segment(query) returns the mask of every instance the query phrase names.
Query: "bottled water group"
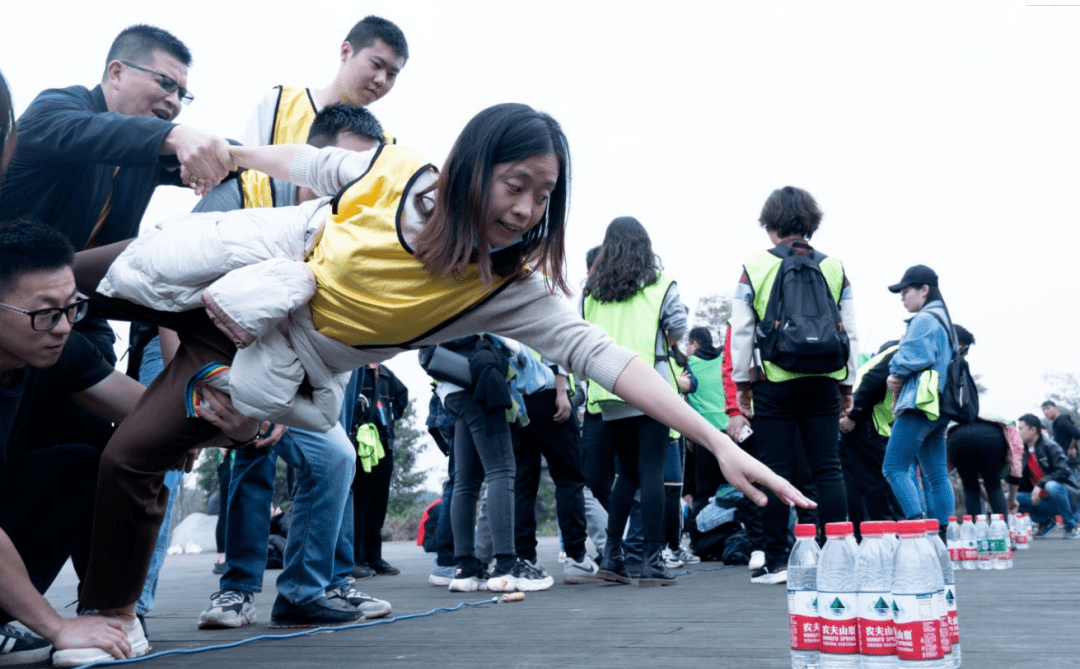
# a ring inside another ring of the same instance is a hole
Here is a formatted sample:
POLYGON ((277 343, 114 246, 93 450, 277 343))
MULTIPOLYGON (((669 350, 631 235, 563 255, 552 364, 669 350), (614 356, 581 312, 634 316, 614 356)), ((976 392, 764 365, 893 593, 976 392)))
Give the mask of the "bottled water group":
POLYGON ((819 550, 816 525, 795 525, 796 543, 790 555, 787 578, 792 669, 877 668, 922 667, 936 669, 951 669, 961 665, 955 570, 1000 570, 1012 568, 1012 549, 1029 550, 1033 526, 1027 514, 1010 515, 1007 520, 1001 514, 979 515, 974 522, 972 516, 950 517, 944 544, 940 538, 938 520, 872 521, 861 523, 862 543, 855 543, 853 523, 830 523, 825 526, 826 544, 819 550))

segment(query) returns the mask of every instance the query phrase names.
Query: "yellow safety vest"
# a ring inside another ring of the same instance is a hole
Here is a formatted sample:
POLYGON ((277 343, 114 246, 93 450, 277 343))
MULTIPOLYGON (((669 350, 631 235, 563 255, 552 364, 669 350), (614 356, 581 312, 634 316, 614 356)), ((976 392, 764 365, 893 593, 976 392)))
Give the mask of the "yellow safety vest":
POLYGON ((314 326, 320 333, 359 348, 399 347, 410 344, 444 327, 449 322, 486 301, 510 283, 507 279, 496 276, 491 287, 482 283, 477 266, 471 264, 462 276, 433 277, 405 244, 401 231, 404 208, 401 200, 420 176, 436 170, 415 152, 402 146, 380 145, 367 172, 344 188, 333 201, 331 213, 306 263, 316 279, 319 288, 310 302, 314 326))
MULTIPOLYGON (((759 322, 764 319, 769 299, 783 259, 766 250, 755 253, 744 265, 754 296, 753 307, 759 322)), ((847 366, 843 367, 837 371, 823 374, 814 374, 790 372, 768 361, 762 362, 767 380, 774 382, 781 382, 808 376, 823 376, 843 381, 847 376, 847 366)), ((841 299, 844 281, 844 268, 838 259, 828 256, 820 264, 820 268, 838 305, 841 299)))
MULTIPOLYGON (((316 105, 309 89, 283 86, 277 86, 279 93, 271 126, 272 130, 269 144, 305 144, 312 124, 317 113, 316 105)), ((384 131, 384 143, 395 144, 397 139, 384 131)))
MULTIPOLYGON (((654 369, 658 360, 656 342, 664 299, 674 282, 658 270, 658 278, 656 282, 641 289, 628 298, 620 302, 601 302, 588 295, 583 299, 583 315, 585 320, 600 327, 619 345, 638 355, 654 369)), ((625 404, 624 400, 598 384, 590 382, 588 388, 588 397, 590 404, 616 402, 625 404)), ((674 384, 674 377, 669 380, 674 384)))
MULTIPOLYGON (((887 437, 891 435, 891 428, 894 417, 892 408, 894 396, 892 390, 887 388, 884 399, 875 406, 872 411, 872 417, 875 430, 878 434, 887 437)), ((857 373, 857 381, 854 388, 854 393, 858 391, 865 374, 882 362, 891 352, 895 352, 898 348, 898 344, 885 349, 859 367, 857 373)))
POLYGON ((237 180, 242 202, 242 207, 246 209, 255 208, 268 208, 276 206, 276 195, 270 178, 267 174, 253 170, 246 170, 239 175, 237 180))

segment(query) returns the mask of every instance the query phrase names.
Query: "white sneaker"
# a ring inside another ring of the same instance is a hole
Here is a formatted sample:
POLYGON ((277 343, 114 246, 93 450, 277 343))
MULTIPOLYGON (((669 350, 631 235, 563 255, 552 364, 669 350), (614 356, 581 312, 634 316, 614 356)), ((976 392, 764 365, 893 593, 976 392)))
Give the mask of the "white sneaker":
POLYGON ((662 558, 666 569, 676 569, 684 566, 684 562, 669 548, 664 548, 662 552, 662 558))
POLYGON ((373 619, 387 616, 392 613, 392 607, 389 602, 372 597, 356 589, 352 582, 336 588, 326 590, 326 596, 328 600, 341 606, 349 606, 359 609, 366 619, 373 619))
POLYGON ((479 567, 475 573, 465 573, 461 567, 455 568, 455 575, 448 585, 448 590, 452 592, 472 592, 485 590, 489 589, 489 576, 487 572, 483 567, 479 567))
POLYGON ((580 562, 574 560, 573 558, 567 557, 564 567, 564 583, 573 585, 576 584, 589 584, 603 582, 598 576, 599 566, 586 554, 580 562))
POLYGON ((752 571, 756 571, 764 566, 766 557, 763 551, 756 550, 751 552, 748 568, 752 571))
POLYGON ((198 624, 199 629, 236 628, 256 622, 257 616, 253 601, 253 593, 234 590, 223 590, 212 594, 210 606, 200 616, 198 624))
POLYGON ((546 590, 552 587, 554 580, 540 565, 537 567, 524 560, 518 560, 508 573, 495 573, 487 582, 488 590, 498 592, 530 592, 546 590))
POLYGON ((687 547, 680 547, 680 548, 676 555, 685 565, 698 564, 701 562, 701 558, 697 556, 687 547))
MULTIPOLYGON (((77 648, 54 651, 52 661, 53 667, 60 668, 81 666, 87 664, 117 660, 110 653, 98 648, 77 648)), ((139 657, 145 654, 151 649, 138 618, 126 619, 120 618, 127 635, 132 657, 139 657)), ((99 615, 92 612, 90 615, 99 615)))

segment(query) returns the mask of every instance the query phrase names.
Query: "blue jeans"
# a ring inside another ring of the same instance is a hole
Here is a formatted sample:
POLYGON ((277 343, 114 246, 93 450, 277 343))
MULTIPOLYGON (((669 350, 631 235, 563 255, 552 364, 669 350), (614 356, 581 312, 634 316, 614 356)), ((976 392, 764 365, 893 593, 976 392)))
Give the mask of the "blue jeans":
MULTIPOLYGON (((153 610, 158 579, 166 557, 171 529, 171 515, 183 475, 182 471, 171 470, 165 473, 164 483, 169 491, 168 501, 143 590, 136 605, 136 613, 143 616, 153 610)), ((159 338, 155 336, 145 347, 139 371, 139 382, 147 386, 163 371, 163 362, 159 338)))
POLYGON ((1080 507, 1072 505, 1067 487, 1056 481, 1046 481, 1043 489, 1048 493, 1049 497, 1041 500, 1037 506, 1031 503, 1031 493, 1017 493, 1017 499, 1021 512, 1030 513, 1033 520, 1039 524, 1047 523, 1057 515, 1061 515, 1066 527, 1077 527, 1080 523, 1080 507))
POLYGON ((236 450, 229 496, 225 550, 228 569, 220 581, 221 589, 260 593, 267 557, 270 517, 277 457, 281 457, 296 472, 297 490, 291 507, 292 515, 284 557, 284 567, 277 581, 278 593, 288 601, 303 605, 325 595, 325 589, 345 584, 353 566, 353 511, 350 486, 355 472, 355 452, 340 422, 326 434, 291 428, 276 445, 266 450, 236 450))
POLYGON ((882 466, 883 473, 891 486, 906 517, 910 518, 923 512, 918 484, 914 474, 912 464, 917 461, 928 487, 926 492, 927 510, 929 517, 937 519, 943 528, 947 525, 949 516, 955 512, 955 501, 952 487, 948 477, 945 433, 948 421, 944 419, 930 421, 922 411, 908 409, 895 418, 882 466))

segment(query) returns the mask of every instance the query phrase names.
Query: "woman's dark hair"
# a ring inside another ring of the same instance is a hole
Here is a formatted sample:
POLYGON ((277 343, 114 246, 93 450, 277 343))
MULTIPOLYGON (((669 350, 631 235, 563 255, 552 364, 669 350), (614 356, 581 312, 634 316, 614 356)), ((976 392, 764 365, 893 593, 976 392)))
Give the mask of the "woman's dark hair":
POLYGON ((805 190, 790 186, 773 191, 766 201, 759 217, 760 225, 768 231, 772 231, 782 238, 797 234, 805 239, 809 240, 819 227, 822 213, 814 198, 805 190))
POLYGON ((570 157, 566 138, 559 124, 550 116, 523 104, 507 103, 488 107, 472 118, 459 135, 435 184, 417 196, 418 208, 429 218, 415 244, 416 256, 433 275, 462 275, 470 264, 477 264, 481 280, 490 285, 494 274, 503 277, 522 277, 536 268, 543 268, 551 284, 570 294, 566 280, 564 240, 570 189, 570 157), (554 155, 558 163, 559 177, 548 201, 547 212, 539 224, 524 235, 523 243, 511 247, 509 261, 493 265, 485 226, 493 169, 498 164, 520 161, 542 155, 554 155), (426 206, 424 197, 435 190, 434 206, 426 206), (524 261, 536 264, 528 269, 524 261))
POLYGON ((607 228, 601 250, 593 266, 593 272, 586 281, 584 293, 601 302, 621 302, 632 296, 644 287, 655 283, 658 279, 659 270, 662 266, 658 258, 653 252, 648 234, 644 227, 634 217, 620 217, 613 220, 607 228))
POLYGON ((15 143, 15 116, 9 88, 2 72, 0 72, 0 187, 2 187, 4 174, 7 166, 3 160, 9 157, 7 152, 14 153, 14 146, 9 147, 9 142, 15 143))
POLYGON ((941 301, 944 305, 944 299, 938 286, 930 286, 927 284, 913 284, 910 286, 916 289, 921 289, 924 285, 928 286, 928 293, 924 305, 924 309, 927 304, 933 301, 941 301))

